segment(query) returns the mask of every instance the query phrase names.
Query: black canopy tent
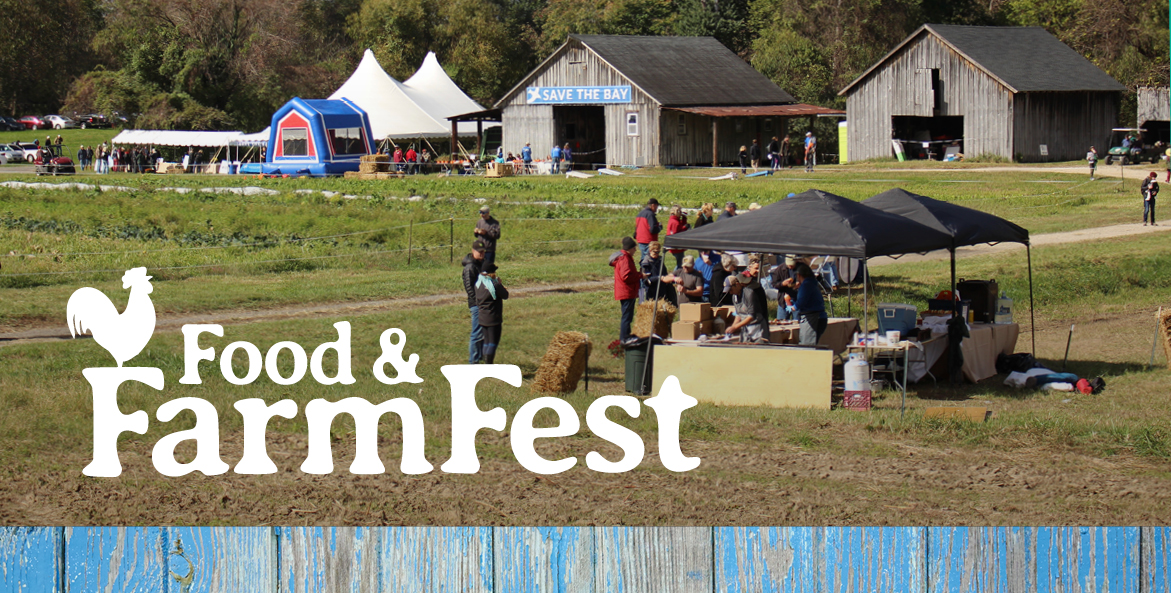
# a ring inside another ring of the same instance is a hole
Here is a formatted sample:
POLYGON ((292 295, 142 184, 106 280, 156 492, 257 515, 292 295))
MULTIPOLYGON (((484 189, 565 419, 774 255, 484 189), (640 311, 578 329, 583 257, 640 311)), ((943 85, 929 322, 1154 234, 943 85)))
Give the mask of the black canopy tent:
MULTIPOLYGON (((949 248, 954 240, 950 234, 908 218, 886 212, 821 190, 812 189, 748 213, 666 237, 664 244, 666 248, 731 250, 767 253, 829 255, 868 259, 873 257, 925 252, 949 248)), ((868 331, 868 281, 864 281, 864 331, 868 331)))
POLYGON ((1032 334, 1032 349, 1035 356, 1035 330, 1033 322, 1033 288, 1031 264, 1031 249, 1027 230, 1005 219, 980 211, 905 191, 896 187, 861 202, 868 206, 915 221, 950 236, 951 240, 949 247, 951 265, 951 289, 954 295, 956 288, 956 248, 986 243, 1014 242, 1025 244, 1027 253, 1030 303, 1030 322, 1032 334))

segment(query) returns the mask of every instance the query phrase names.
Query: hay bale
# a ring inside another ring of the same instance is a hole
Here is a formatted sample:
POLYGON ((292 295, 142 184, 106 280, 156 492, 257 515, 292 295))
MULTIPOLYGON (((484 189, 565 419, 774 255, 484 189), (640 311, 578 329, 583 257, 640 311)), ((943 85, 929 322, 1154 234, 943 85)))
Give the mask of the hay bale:
POLYGON ((536 392, 553 393, 567 393, 575 391, 578 383, 585 371, 591 346, 588 335, 580 332, 558 332, 553 338, 531 384, 532 390, 536 392))
POLYGON ((378 163, 368 162, 360 162, 359 167, 359 172, 364 173, 375 173, 379 172, 380 165, 378 163))
POLYGON ((1168 368, 1171 369, 1171 309, 1166 310, 1162 310, 1158 318, 1160 339, 1162 341, 1168 368))
MULTIPOLYGON (((656 308, 655 301, 647 300, 637 306, 635 314, 635 319, 631 331, 634 336, 647 337, 651 334, 651 317, 656 308)), ((654 333, 662 337, 670 336, 670 326, 674 319, 678 309, 666 299, 659 299, 657 307, 658 314, 654 326, 654 333)))
POLYGON ((345 172, 344 173, 344 178, 359 178, 361 177, 361 173, 356 171, 347 171, 345 172))
POLYGON ((365 155, 361 156, 360 163, 389 163, 389 156, 384 154, 373 154, 371 155, 365 155))

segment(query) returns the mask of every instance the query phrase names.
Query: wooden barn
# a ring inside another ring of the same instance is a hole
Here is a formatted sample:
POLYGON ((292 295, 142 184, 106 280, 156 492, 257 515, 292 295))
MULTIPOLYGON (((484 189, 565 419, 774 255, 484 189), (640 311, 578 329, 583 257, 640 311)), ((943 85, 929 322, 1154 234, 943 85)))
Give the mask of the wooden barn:
POLYGON ((1118 122, 1122 85, 1041 27, 986 27, 924 24, 839 93, 847 98, 849 161, 894 156, 896 143, 911 158, 937 158, 956 150, 967 157, 994 156, 1019 161, 1054 161, 1082 159, 1090 145, 1102 145, 1118 122))
POLYGON ((682 37, 571 35, 566 42, 513 88, 494 106, 501 111, 504 150, 518 154, 525 143, 531 143, 535 159, 545 157, 554 145, 571 144, 576 165, 703 165, 735 162, 741 145, 750 145, 756 138, 764 148, 774 135, 782 139, 790 118, 842 114, 838 111, 802 104, 712 37, 682 37))
POLYGON ((1141 126, 1150 121, 1164 122, 1171 121, 1171 94, 1168 87, 1139 87, 1137 91, 1137 124, 1141 126))

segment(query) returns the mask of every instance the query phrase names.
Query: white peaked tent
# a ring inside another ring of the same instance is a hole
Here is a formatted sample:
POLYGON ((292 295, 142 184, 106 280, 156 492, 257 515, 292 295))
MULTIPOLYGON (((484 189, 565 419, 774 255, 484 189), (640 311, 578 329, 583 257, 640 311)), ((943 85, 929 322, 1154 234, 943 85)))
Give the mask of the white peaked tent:
MULTIPOLYGON (((328 98, 333 99, 347 98, 368 113, 374 138, 450 138, 451 127, 447 117, 484 109, 464 93, 445 73, 432 52, 428 54, 422 66, 406 83, 397 82, 383 70, 371 50, 367 49, 358 67, 347 81, 328 98)), ((475 124, 462 123, 459 128, 460 136, 475 136, 475 124)))

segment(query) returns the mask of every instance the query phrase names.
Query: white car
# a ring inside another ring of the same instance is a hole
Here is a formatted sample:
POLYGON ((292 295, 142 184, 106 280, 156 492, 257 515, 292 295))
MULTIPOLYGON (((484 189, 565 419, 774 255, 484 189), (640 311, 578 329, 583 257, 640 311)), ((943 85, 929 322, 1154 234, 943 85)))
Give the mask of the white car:
POLYGON ((55 129, 75 128, 77 125, 75 121, 66 117, 58 115, 45 115, 42 119, 49 123, 55 129))
MULTIPOLYGON (((0 144, 0 158, 6 159, 6 162, 31 162, 28 158, 29 152, 24 149, 21 145, 15 143, 10 145, 4 144, 0 144)), ((33 158, 35 161, 35 148, 32 152, 33 158)))

